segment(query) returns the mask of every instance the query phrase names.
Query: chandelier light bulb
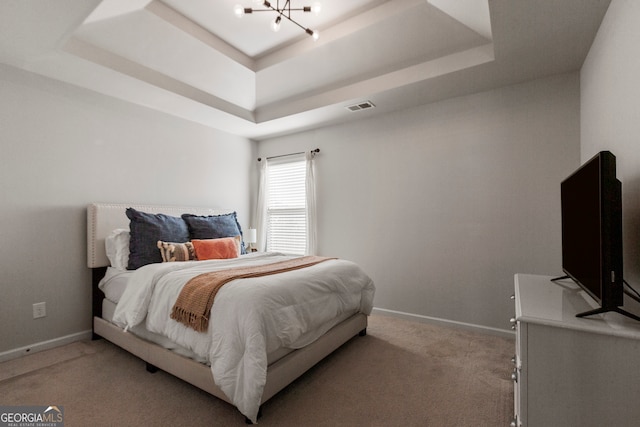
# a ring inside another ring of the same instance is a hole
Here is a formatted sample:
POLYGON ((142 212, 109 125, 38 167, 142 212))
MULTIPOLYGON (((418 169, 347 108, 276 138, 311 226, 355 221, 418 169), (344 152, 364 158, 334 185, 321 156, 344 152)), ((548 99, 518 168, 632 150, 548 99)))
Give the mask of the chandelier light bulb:
POLYGON ((316 16, 319 15, 322 9, 322 4, 319 2, 315 2, 312 6, 311 10, 316 16))
POLYGON ((281 16, 278 16, 271 24, 271 28, 274 32, 278 32, 280 29, 281 16))
POLYGON ((234 12, 237 18, 242 18, 244 14, 244 9, 242 5, 237 4, 237 5, 234 6, 234 12))
POLYGON ((320 35, 318 31, 316 30, 314 31, 313 32, 312 37, 314 41, 317 41, 319 39, 320 35))

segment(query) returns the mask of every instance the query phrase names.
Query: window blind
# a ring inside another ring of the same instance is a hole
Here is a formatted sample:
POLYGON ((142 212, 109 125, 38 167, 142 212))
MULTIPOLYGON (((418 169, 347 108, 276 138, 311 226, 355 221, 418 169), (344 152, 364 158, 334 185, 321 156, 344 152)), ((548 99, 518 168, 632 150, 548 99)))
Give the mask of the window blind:
POLYGON ((296 254, 304 254, 306 245, 305 181, 306 169, 304 157, 298 157, 274 160, 269 162, 267 183, 268 187, 267 224, 267 250, 296 254))

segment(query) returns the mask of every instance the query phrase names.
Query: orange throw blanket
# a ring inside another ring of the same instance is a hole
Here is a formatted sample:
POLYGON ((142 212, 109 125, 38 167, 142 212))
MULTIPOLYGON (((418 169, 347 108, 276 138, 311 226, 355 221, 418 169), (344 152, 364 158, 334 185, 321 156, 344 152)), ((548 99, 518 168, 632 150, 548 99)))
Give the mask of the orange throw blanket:
POLYGON ((280 273, 295 270, 314 265, 333 258, 314 256, 306 256, 264 265, 235 268, 204 273, 194 277, 187 282, 181 291, 172 310, 171 318, 199 332, 204 332, 208 329, 209 316, 215 297, 224 284, 236 279, 256 277, 280 273))

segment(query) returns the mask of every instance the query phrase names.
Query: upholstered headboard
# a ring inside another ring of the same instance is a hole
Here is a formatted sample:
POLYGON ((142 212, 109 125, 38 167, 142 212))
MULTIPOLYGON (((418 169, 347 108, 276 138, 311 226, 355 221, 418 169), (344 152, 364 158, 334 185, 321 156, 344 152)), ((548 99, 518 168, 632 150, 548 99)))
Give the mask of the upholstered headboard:
POLYGON ((153 205, 125 204, 98 203, 88 204, 87 215, 87 264, 89 268, 105 267, 109 265, 109 261, 106 255, 105 244, 105 238, 115 229, 122 228, 129 229, 129 220, 125 212, 127 208, 131 207, 137 210, 155 214, 160 213, 179 217, 181 215, 185 213, 189 213, 197 215, 218 215, 233 212, 233 210, 212 208, 153 205))

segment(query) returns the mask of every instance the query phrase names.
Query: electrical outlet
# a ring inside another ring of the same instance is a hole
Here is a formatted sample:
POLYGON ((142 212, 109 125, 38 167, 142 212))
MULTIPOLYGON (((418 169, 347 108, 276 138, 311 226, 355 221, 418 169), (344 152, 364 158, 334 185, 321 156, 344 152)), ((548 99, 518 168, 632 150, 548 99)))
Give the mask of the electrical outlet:
POLYGON ((41 303, 37 303, 33 304, 33 319, 45 317, 46 315, 46 303, 44 302, 39 302, 41 303))

